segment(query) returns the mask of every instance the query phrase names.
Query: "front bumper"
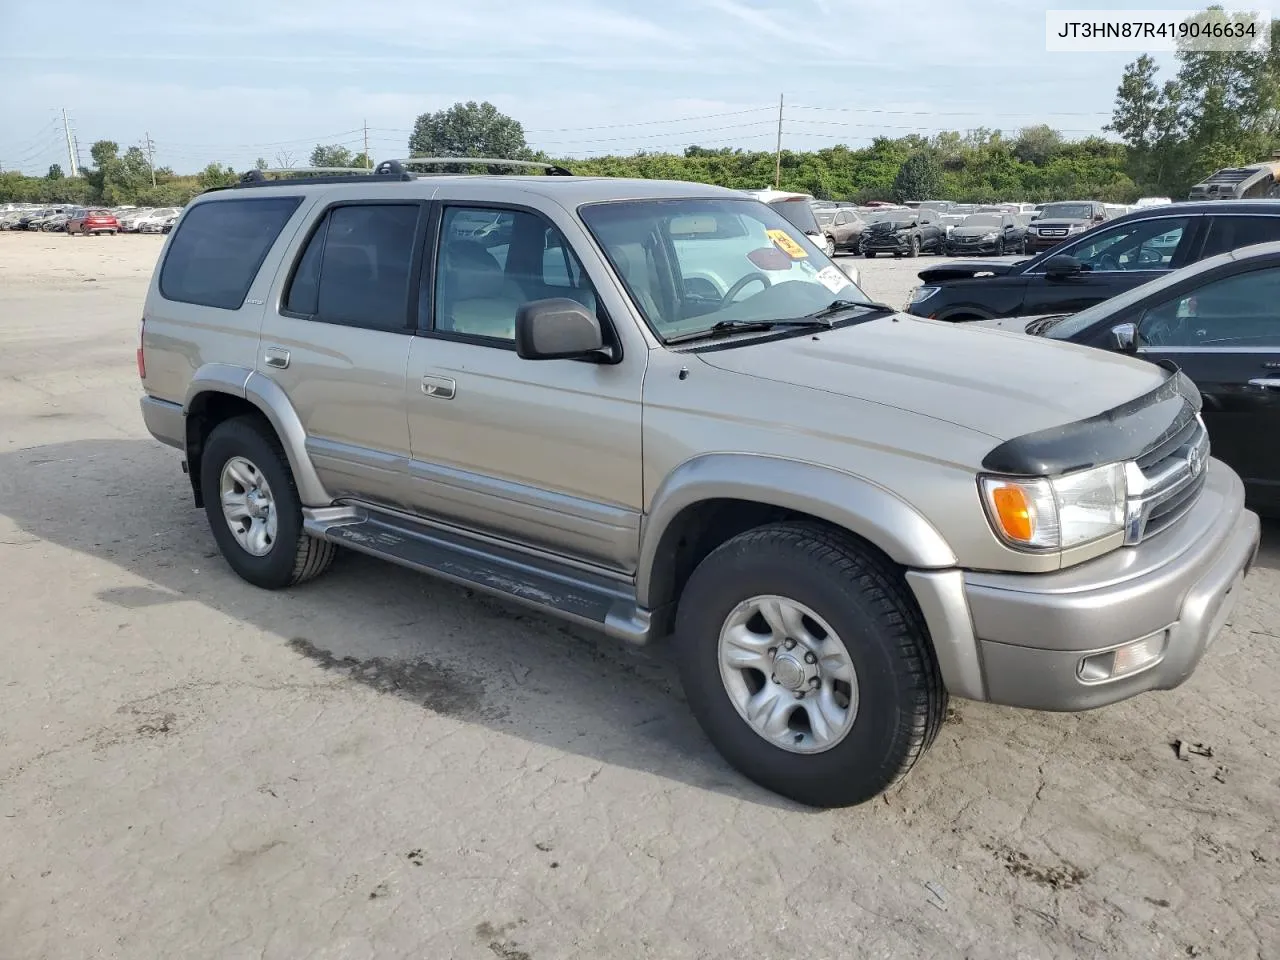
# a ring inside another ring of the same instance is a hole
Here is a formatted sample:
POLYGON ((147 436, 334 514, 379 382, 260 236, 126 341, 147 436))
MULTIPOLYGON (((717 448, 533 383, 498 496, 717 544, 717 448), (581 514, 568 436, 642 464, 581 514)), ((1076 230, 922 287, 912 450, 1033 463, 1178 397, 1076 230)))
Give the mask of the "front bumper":
POLYGON ((945 246, 948 255, 985 254, 995 254, 999 248, 999 241, 982 241, 970 243, 947 240, 945 246))
POLYGON ((869 236, 863 235, 860 245, 862 251, 887 252, 906 251, 910 249, 910 240, 908 236, 900 235, 891 235, 887 236, 881 235, 869 236))
POLYGON ((1260 527, 1257 516, 1244 508, 1244 487, 1234 471, 1211 459, 1206 484, 1196 506, 1174 526, 1143 543, 1055 573, 1039 575, 914 571, 907 574, 930 629, 945 682, 955 695, 1011 706, 1054 711, 1079 711, 1111 704, 1150 690, 1175 688, 1189 677, 1228 618, 1259 545, 1260 527), (1083 678, 1083 660, 1154 635, 1162 638, 1163 648, 1156 660, 1134 672, 1101 681, 1083 678))

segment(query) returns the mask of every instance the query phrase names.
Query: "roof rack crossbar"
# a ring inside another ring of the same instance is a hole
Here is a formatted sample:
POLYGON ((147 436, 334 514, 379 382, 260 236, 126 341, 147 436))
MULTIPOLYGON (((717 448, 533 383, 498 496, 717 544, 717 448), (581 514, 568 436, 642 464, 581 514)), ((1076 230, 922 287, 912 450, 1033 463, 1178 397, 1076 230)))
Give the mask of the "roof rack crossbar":
POLYGON ((481 157, 456 157, 416 157, 387 161, 383 163, 396 163, 403 166, 416 165, 462 165, 505 166, 519 168, 544 169, 548 175, 559 176, 572 176, 572 172, 561 166, 548 162, 481 157))

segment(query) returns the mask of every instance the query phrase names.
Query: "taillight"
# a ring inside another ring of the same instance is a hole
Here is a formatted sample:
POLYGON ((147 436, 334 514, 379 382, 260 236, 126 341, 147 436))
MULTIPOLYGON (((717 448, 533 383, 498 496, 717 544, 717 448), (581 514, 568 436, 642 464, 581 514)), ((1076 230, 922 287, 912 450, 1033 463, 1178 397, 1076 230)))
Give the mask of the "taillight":
POLYGON ((139 378, 145 380, 146 376, 144 345, 145 319, 141 319, 139 324, 138 343, 136 353, 136 359, 139 378))

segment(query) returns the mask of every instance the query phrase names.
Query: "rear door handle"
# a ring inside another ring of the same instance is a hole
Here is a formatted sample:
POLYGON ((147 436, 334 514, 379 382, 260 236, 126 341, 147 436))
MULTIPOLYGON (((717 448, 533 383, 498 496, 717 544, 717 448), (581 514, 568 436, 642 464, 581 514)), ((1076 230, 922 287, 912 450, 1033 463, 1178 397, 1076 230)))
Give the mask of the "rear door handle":
POLYGON ((1280 377, 1272 377, 1270 378, 1257 378, 1249 380, 1249 385, 1261 388, 1280 389, 1280 377))
POLYGON ((265 364, 270 367, 280 369, 288 368, 290 361, 290 354, 287 350, 277 347, 270 347, 265 350, 265 364))
POLYGON ((423 376, 421 384, 421 388, 424 395, 429 398, 447 400, 452 400, 456 394, 456 382, 452 379, 443 377, 423 376))

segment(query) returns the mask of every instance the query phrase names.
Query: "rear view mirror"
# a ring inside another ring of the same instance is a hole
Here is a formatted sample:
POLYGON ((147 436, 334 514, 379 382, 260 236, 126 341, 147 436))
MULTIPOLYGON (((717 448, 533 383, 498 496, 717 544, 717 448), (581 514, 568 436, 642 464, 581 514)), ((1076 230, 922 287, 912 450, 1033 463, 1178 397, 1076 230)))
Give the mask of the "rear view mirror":
POLYGON ((1119 352, 1133 352, 1136 348, 1136 325, 1130 321, 1113 326, 1109 332, 1110 348, 1119 352))
POLYGON ((1065 254, 1059 254, 1049 258, 1045 263, 1046 275, 1053 277, 1064 277, 1080 273, 1083 269, 1083 263, 1076 258, 1065 254))
POLYGON ((517 354, 520 358, 532 360, 597 358, 605 360, 610 358, 604 347, 602 329, 596 316, 575 300, 564 298, 552 298, 522 304, 515 317, 515 337, 517 354))

